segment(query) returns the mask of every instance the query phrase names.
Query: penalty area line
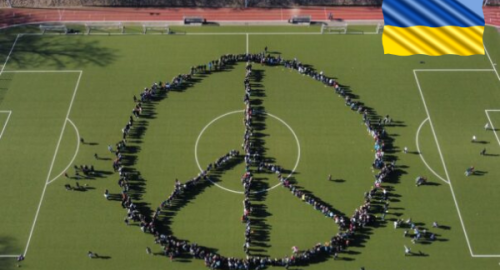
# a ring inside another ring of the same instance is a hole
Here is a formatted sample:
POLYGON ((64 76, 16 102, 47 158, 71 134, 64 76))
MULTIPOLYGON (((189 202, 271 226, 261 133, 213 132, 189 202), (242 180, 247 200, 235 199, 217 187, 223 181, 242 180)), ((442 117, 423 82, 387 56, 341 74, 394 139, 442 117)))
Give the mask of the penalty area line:
POLYGON ((17 258, 21 255, 0 255, 0 258, 17 258))
POLYGON ((489 111, 498 111, 496 110, 485 110, 485 113, 487 117, 489 123, 496 139, 499 145, 500 145, 500 140, 498 136, 495 128, 491 119, 489 115, 489 111))
MULTIPOLYGON (((491 72, 494 71, 498 75, 497 71, 494 69, 454 69, 433 70, 429 69, 414 69, 413 71, 415 80, 417 85, 424 108, 427 115, 427 121, 429 122, 436 144, 442 163, 450 189, 454 203, 455 204, 460 223, 465 237, 466 243, 470 253, 471 257, 476 258, 499 258, 500 254, 474 254, 464 222, 461 213, 458 203, 448 171, 446 165, 439 143, 435 130, 424 96, 417 74, 417 72, 435 71, 436 72, 460 72, 464 71, 481 72, 487 71, 491 72)), ((484 110, 488 118, 488 111, 495 111, 497 110, 484 110)), ((500 140, 497 139, 500 145, 500 140)), ((490 123, 491 125, 491 118, 490 123)), ((496 131, 495 134, 496 137, 496 131)))
POLYGON ((13 52, 19 38, 22 37, 22 34, 18 34, 16 37, 16 38, 11 48, 11 50, 10 50, 4 63, 1 70, 0 71, 0 75, 3 74, 5 68, 9 60, 12 53, 13 52))
POLYGON ((419 91, 420 95, 431 129, 437 148, 443 167, 445 172, 446 178, 449 183, 449 185, 452 196, 458 215, 463 231, 469 251, 471 256, 474 256, 466 229, 455 194, 453 188, 443 155, 440 146, 430 114, 423 93, 417 74, 417 70, 413 70, 414 77, 419 91))
POLYGON ((53 182, 63 175, 70 167, 73 163, 79 151, 80 145, 80 139, 81 139, 78 128, 76 126, 71 119, 68 118, 67 120, 73 127, 77 135, 77 145, 76 150, 74 154, 72 159, 64 170, 58 175, 47 182, 47 185, 51 184, 53 182))
POLYGON ((47 175, 42 193, 40 199, 34 219, 31 228, 25 249, 23 255, 26 256, 29 249, 29 247, 40 211, 44 198, 48 184, 49 179, 52 172, 62 139, 71 111, 79 86, 83 72, 79 70, 79 74, 74 90, 64 122, 60 134, 52 159, 50 167, 47 175))
POLYGON ((1 139, 8 123, 10 119, 10 117, 12 113, 12 111, 0 111, 0 113, 8 113, 8 115, 3 127, 1 132, 0 133, 0 139, 1 139))
POLYGON ((439 179, 448 184, 450 183, 442 177, 433 170, 428 164, 424 158, 422 153, 420 149, 419 140, 420 133, 421 129, 424 125, 424 124, 428 122, 429 120, 427 117, 421 124, 418 129, 416 135, 416 145, 418 153, 422 161, 427 168, 439 179))

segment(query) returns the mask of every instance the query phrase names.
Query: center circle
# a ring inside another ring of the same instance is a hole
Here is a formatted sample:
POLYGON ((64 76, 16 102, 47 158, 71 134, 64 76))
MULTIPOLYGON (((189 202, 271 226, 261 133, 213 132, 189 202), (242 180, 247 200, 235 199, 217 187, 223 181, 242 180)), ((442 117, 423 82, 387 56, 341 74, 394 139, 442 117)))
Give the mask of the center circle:
MULTIPOLYGON (((200 173, 204 171, 199 161, 198 154, 198 148, 199 142, 201 138, 207 129, 209 127, 217 121, 227 116, 234 114, 240 113, 244 113, 244 110, 238 110, 223 114, 215 118, 204 127, 201 131, 197 138, 194 151, 196 164, 200 171, 200 173)), ((285 121, 278 117, 270 113, 265 112, 263 113, 277 120, 285 126, 292 134, 296 142, 297 150, 297 156, 295 164, 289 175, 284 179, 287 179, 292 176, 298 166, 300 161, 301 151, 299 139, 294 131, 285 121)), ((214 182, 208 177, 207 179, 213 184, 218 187, 226 191, 238 194, 243 194, 243 191, 238 191, 224 187, 224 186, 214 182)), ((269 191, 281 185, 281 183, 279 183, 267 189, 251 192, 254 193, 259 193, 269 191)), ((228 153, 230 149, 226 149, 228 153)))

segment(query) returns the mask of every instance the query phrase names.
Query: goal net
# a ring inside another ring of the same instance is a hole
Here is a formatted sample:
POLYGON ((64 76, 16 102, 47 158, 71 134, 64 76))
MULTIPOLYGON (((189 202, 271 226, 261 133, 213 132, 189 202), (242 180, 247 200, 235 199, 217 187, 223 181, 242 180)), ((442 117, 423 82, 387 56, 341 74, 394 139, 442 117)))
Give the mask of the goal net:
POLYGON ((321 29, 321 33, 324 34, 331 34, 333 33, 338 34, 346 34, 347 32, 347 28, 348 24, 347 23, 344 23, 340 24, 326 24, 322 25, 321 29))
POLYGON ((170 32, 170 30, 168 24, 164 23, 147 22, 149 23, 143 23, 143 34, 145 34, 149 32, 154 32, 164 34, 169 34, 170 32))
POLYGON ((42 34, 44 34, 47 32, 53 32, 67 34, 68 32, 68 30, 66 26, 65 25, 47 24, 43 24, 39 26, 40 29, 42 34))
POLYGON ((124 32, 124 27, 122 23, 120 22, 101 22, 97 23, 91 23, 85 24, 86 32, 87 35, 91 34, 92 32, 97 33, 102 33, 106 34, 117 33, 123 34, 124 32))
POLYGON ((380 23, 376 25, 378 26, 377 27, 376 32, 377 34, 381 34, 382 33, 384 28, 384 24, 380 23))

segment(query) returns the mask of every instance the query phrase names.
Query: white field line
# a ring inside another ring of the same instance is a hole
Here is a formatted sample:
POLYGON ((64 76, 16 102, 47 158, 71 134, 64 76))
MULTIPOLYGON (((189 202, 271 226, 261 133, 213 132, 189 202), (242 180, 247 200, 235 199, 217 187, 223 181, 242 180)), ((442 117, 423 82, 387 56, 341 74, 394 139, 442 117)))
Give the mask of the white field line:
POLYGON ((74 73, 83 72, 80 70, 11 70, 7 71, 4 71, 4 73, 74 73))
POLYGON ((477 258, 500 258, 500 255, 496 254, 482 254, 478 255, 474 254, 473 256, 472 254, 472 257, 477 258))
POLYGON ((2 137, 8 122, 12 113, 12 111, 0 111, 0 113, 8 113, 8 115, 3 127, 1 132, 0 133, 0 140, 2 137))
MULTIPOLYGON (((220 119, 229 115, 239 113, 243 113, 245 110, 235 110, 237 111, 232 111, 219 116, 215 118, 204 127, 199 134, 195 143, 194 151, 195 161, 201 173, 203 169, 199 161, 198 156, 198 148, 199 142, 204 133, 207 128, 220 119)), ((290 125, 280 118, 273 114, 266 112, 262 112, 265 114, 277 120, 287 127, 294 137, 295 139, 298 151, 297 156, 296 162, 294 167, 290 173, 286 178, 287 179, 291 177, 295 172, 300 162, 301 154, 301 148, 300 143, 298 137, 295 132, 290 125)), ((227 188, 212 181, 208 177, 208 181, 209 181, 216 186, 226 191, 236 194, 242 194, 245 192, 232 190, 227 188)), ((270 191, 282 185, 279 181, 277 184, 265 190, 255 191, 251 193, 255 194, 270 191)))
MULTIPOLYGON (((212 32, 210 33, 190 33, 172 34, 175 35, 215 35, 215 36, 219 35, 223 36, 228 35, 228 36, 233 35, 247 35, 245 34, 252 35, 314 35, 323 34, 320 32, 265 32, 243 33, 234 32, 220 33, 212 32)), ((73 34, 66 35, 68 36, 80 36, 85 35, 106 36, 130 36, 145 35, 142 33, 128 33, 106 32, 99 33, 95 32, 88 34, 81 33, 73 34)), ((23 36, 57 36, 64 35, 64 33, 23 33, 23 36)), ((376 35, 381 33, 373 32, 364 32, 361 34, 370 35, 376 35)), ((148 35, 166 35, 163 33, 148 33, 148 35)), ((343 33, 337 33, 340 34, 345 34, 343 33)))
POLYGON ((44 198, 48 183, 47 183, 52 172, 62 139, 69 117, 76 95, 80 82, 82 75, 83 71, 79 71, 78 70, 79 74, 69 106, 64 122, 63 126, 61 130, 58 142, 54 153, 48 173, 45 182, 44 188, 41 195, 40 199, 34 219, 31 228, 23 256, 27 256, 26 255, 28 251, 31 239, 33 235, 36 224, 40 211, 44 198))
POLYGON ((494 111, 492 110, 485 110, 485 113, 487 117, 492 129, 496 139, 499 145, 500 145, 500 140, 498 136, 495 128, 492 121, 491 120, 490 116, 489 115, 489 111, 494 111))
POLYGON ((79 151, 80 145, 80 136, 79 131, 75 124, 73 123, 71 119, 68 118, 67 120, 73 127, 77 135, 77 146, 76 150, 72 159, 67 166, 60 174, 56 176, 52 179, 47 182, 47 185, 50 184, 56 180, 66 172, 71 166, 76 158, 77 155, 79 151))
POLYGON ((249 35, 250 34, 246 33, 246 52, 248 55, 249 51, 249 35))
MULTIPOLYGON (((268 22, 271 23, 286 23, 280 26, 301 27, 288 24, 288 20, 283 18, 280 20, 247 20, 243 21, 227 20, 219 20, 220 22, 229 23, 264 23, 268 22)), ((179 20, 166 20, 149 20, 145 21, 129 20, 105 20, 108 22, 117 22, 134 24, 138 24, 146 22, 152 22, 167 23, 173 26, 183 26, 179 20)), ((42 20, 44 21, 35 21, 26 23, 14 24, 0 27, 0 29, 5 29, 29 25, 37 25, 45 23, 61 23, 59 21, 42 20)), ((62 21, 63 23, 68 24, 76 24, 97 22, 101 22, 104 20, 92 20, 80 20, 76 21, 72 20, 62 21)), ((373 25, 377 23, 375 22, 383 23, 383 20, 369 20, 365 23, 359 25, 373 25)), ((347 24, 352 21, 358 23, 364 20, 346 20, 347 24)), ((271 24, 266 26, 273 26, 271 24)), ((490 26, 499 27, 494 25, 490 26)), ((88 16, 91 18, 91 15, 88 16)), ((75 14, 75 12, 72 13, 75 14)))
POLYGON ((19 255, 0 255, 0 258, 15 258, 19 257, 19 255))
POLYGON ((6 66, 15 47, 15 45, 16 45, 19 38, 20 37, 23 35, 19 34, 17 35, 15 40, 3 65, 1 70, 0 71, 0 76, 3 73, 6 66))
POLYGON ((429 170, 439 179, 443 181, 448 184, 450 183, 442 177, 431 168, 425 160, 422 153, 420 149, 419 141, 419 137, 421 129, 424 125, 430 119, 426 118, 420 125, 417 131, 415 141, 416 139, 416 145, 418 153, 422 161, 429 170))
POLYGON ((185 33, 185 35, 243 35, 247 34, 250 35, 317 35, 322 33, 320 32, 262 32, 244 33, 232 32, 222 33, 213 32, 211 33, 185 33))
MULTIPOLYGON (((500 258, 500 254, 474 254, 469 239, 456 197, 447 169, 440 147, 430 115, 423 94, 417 74, 417 72, 434 71, 440 72, 444 71, 455 72, 461 72, 477 71, 481 72, 488 71, 493 71, 498 74, 496 69, 453 69, 431 70, 417 69, 413 71, 414 75, 421 97, 431 128, 441 159, 450 188, 452 195, 462 227, 464 234, 470 253, 472 258, 500 258)), ((500 111, 500 110, 486 110, 487 117, 492 125, 491 119, 489 118, 488 111, 500 111)), ((498 141, 500 146, 500 141, 497 136, 497 141, 498 141)), ((495 131, 495 137, 497 135, 495 131)))
POLYGON ((414 69, 414 71, 419 72, 483 72, 496 71, 493 69, 414 69))
MULTIPOLYGON (((183 33, 178 35, 208 36, 212 35, 216 36, 218 35, 222 36, 229 35, 286 35, 315 35, 322 34, 319 32, 256 32, 252 33, 232 32, 208 32, 204 33, 183 33)), ((99 33, 95 32, 90 34, 91 35, 119 36, 136 35, 143 35, 143 33, 112 33, 114 32, 99 33)), ((42 36, 42 33, 26 33, 22 35, 42 36)), ((70 36, 78 36, 85 35, 87 34, 71 34, 70 36)), ((46 34, 44 35, 62 35, 60 34, 46 34)), ((158 32, 157 35, 164 35, 158 32)), ((372 34, 367 32, 364 34, 372 34)))
POLYGON ((413 70, 414 75, 420 94, 431 128, 436 144, 442 163, 446 176, 446 178, 449 183, 450 188, 452 195, 457 211, 459 218, 465 237, 468 248, 472 257, 474 256, 465 226, 462 217, 458 204, 450 179, 449 175, 440 146, 432 121, 422 90, 418 78, 416 70, 413 70))
POLYGON ((492 60, 487 50, 486 45, 484 45, 486 54, 496 74, 496 75, 500 82, 500 76, 495 66, 495 65, 492 60))

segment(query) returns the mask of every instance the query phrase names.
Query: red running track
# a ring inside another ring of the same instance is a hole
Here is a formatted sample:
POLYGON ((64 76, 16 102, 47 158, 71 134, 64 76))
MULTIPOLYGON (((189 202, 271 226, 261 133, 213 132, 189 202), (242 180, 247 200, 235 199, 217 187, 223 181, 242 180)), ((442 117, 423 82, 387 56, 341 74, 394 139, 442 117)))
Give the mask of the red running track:
MULTIPOLYGON (((331 11, 335 19, 342 20, 383 20, 383 15, 380 7, 302 7, 300 8, 278 8, 270 9, 254 8, 244 9, 222 8, 213 9, 199 8, 79 8, 57 9, 24 9, 8 8, 0 9, 0 27, 5 27, 18 24, 46 22, 91 21, 178 21, 182 20, 184 16, 200 16, 205 18, 210 21, 285 21, 295 15, 310 15, 312 20, 319 21, 328 19, 328 15, 331 11)), ((485 22, 488 24, 500 26, 500 7, 484 7, 485 22)))

